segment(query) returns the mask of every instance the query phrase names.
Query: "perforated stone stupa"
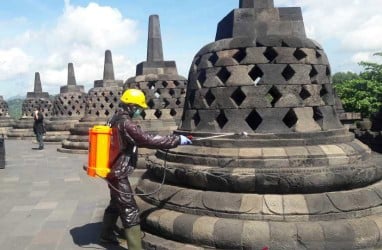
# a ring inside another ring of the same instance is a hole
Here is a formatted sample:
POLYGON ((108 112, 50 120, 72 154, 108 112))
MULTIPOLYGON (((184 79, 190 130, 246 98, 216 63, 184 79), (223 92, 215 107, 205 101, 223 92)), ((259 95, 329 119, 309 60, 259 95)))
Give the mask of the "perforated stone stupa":
POLYGON ((147 99, 148 109, 144 110, 141 121, 137 121, 146 131, 162 132, 166 133, 171 132, 177 128, 177 123, 180 121, 183 109, 186 89, 187 80, 182 76, 178 75, 177 69, 175 61, 164 61, 159 16, 152 14, 149 18, 149 27, 147 53, 147 61, 138 64, 136 68, 136 76, 128 79, 124 85, 124 89, 133 88, 137 88, 142 90, 145 94, 147 99))
POLYGON ((60 87, 60 94, 56 95, 53 102, 53 109, 52 116, 49 122, 47 122, 46 127, 48 131, 44 141, 55 141, 53 142, 61 141, 69 136, 69 129, 74 127, 85 114, 86 98, 86 94, 84 91, 84 86, 76 84, 76 81, 73 64, 69 62, 68 66, 68 70, 67 85, 60 87))
POLYGON ((3 96, 0 96, 0 134, 7 136, 9 130, 12 128, 14 121, 10 116, 9 114, 9 110, 7 102, 4 100, 3 96))
MULTIPOLYGON (((133 88, 141 89, 145 93, 148 109, 144 110, 141 117, 134 119, 145 131, 152 133, 165 135, 173 132, 177 127, 180 121, 184 105, 187 81, 185 77, 179 75, 177 69, 175 61, 164 61, 159 16, 157 15, 151 15, 149 18, 149 26, 147 52, 147 61, 141 63, 136 66, 136 76, 128 79, 124 85, 124 89, 133 88)), ((141 156, 138 165, 140 167, 144 165, 144 157, 155 153, 151 150, 142 148, 139 152, 141 156)))
POLYGON ((360 127, 355 130, 356 138, 357 138, 364 143, 370 146, 374 151, 382 153, 382 106, 379 111, 372 117, 371 122, 371 128, 364 128, 360 127))
POLYGON ((62 147, 58 149, 59 152, 74 153, 79 153, 88 154, 88 135, 89 129, 95 125, 104 125, 109 117, 113 115, 117 110, 119 103, 119 99, 123 91, 123 80, 115 80, 113 64, 111 51, 107 50, 105 53, 103 79, 94 81, 94 87, 90 89, 87 95, 86 100, 85 115, 81 118, 79 123, 75 124, 74 128, 71 128, 69 137, 62 142, 62 147))
POLYGON ((52 101, 49 98, 49 92, 42 92, 42 86, 39 72, 36 72, 34 82, 34 92, 27 92, 27 96, 22 105, 22 116, 19 120, 14 123, 13 128, 9 132, 8 136, 11 137, 21 138, 30 137, 35 137, 33 130, 33 125, 34 121, 33 114, 37 107, 40 107, 43 113, 45 121, 50 119, 52 115, 53 105, 52 101))
POLYGON ((382 175, 381 166, 376 165, 369 148, 357 140, 340 122, 336 115, 329 62, 323 48, 316 42, 306 37, 301 9, 296 7, 290 8, 275 8, 272 0, 241 0, 239 8, 232 11, 218 25, 216 41, 203 47, 196 55, 190 70, 186 100, 181 125, 176 133, 194 136, 193 145, 159 152, 148 160, 148 170, 138 185, 137 192, 153 194, 139 198, 146 235, 144 239, 146 249, 202 249, 206 248, 227 249, 315 249, 368 249, 381 246, 382 175), (165 183, 161 186, 164 171, 166 175, 165 183))

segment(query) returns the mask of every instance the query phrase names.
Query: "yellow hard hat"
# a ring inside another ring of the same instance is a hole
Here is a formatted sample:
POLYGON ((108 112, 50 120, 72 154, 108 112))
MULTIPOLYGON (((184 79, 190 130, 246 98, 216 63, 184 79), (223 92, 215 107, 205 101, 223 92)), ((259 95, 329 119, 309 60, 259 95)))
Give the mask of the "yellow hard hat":
POLYGON ((146 99, 144 94, 141 90, 137 89, 127 89, 122 95, 120 99, 121 102, 125 104, 134 104, 139 106, 144 109, 148 108, 147 104, 146 103, 146 99))

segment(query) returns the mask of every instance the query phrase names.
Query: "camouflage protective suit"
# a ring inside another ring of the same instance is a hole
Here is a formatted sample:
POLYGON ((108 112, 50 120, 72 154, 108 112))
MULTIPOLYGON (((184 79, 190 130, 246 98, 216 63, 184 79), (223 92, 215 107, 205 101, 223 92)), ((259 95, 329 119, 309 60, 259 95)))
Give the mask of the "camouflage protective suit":
POLYGON ((121 152, 115 161, 107 178, 110 184, 109 185, 111 198, 109 206, 105 209, 105 214, 113 214, 120 217, 124 228, 129 228, 134 226, 140 224, 139 210, 133 195, 128 195, 133 193, 128 177, 136 167, 138 152, 137 148, 142 147, 154 149, 167 149, 177 147, 180 143, 180 139, 178 135, 164 136, 152 135, 144 132, 140 127, 132 121, 128 112, 120 109, 112 118, 109 122, 113 128, 117 128, 119 136, 121 152))

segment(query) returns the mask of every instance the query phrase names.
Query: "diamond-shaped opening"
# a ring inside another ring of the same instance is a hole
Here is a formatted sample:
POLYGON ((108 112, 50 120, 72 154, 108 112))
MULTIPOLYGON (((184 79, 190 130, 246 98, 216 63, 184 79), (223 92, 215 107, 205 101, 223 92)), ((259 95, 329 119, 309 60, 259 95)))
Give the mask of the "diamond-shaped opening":
POLYGON ((72 106, 72 110, 75 110, 77 108, 74 106, 72 106))
POLYGON ((214 101, 216 99, 214 95, 213 96, 212 92, 210 88, 205 95, 205 99, 207 104, 209 105, 207 106, 211 106, 211 105, 214 101))
POLYGON ((175 109, 171 109, 170 114, 172 117, 176 116, 177 112, 176 113, 175 109))
POLYGON ((310 97, 311 97, 311 93, 307 90, 306 91, 305 87, 302 87, 302 89, 300 93, 299 94, 300 97, 304 100, 310 97))
POLYGON ((247 117, 245 120, 250 127, 251 127, 254 132, 262 122, 262 118, 261 117, 256 111, 257 110, 253 110, 247 117))
POLYGON ((228 121, 228 120, 225 115, 223 110, 221 110, 219 115, 217 116, 216 121, 221 129, 225 126, 228 121))
POLYGON ((239 106, 241 105, 246 98, 246 97, 245 93, 241 90, 241 87, 239 87, 230 95, 232 96, 230 96, 233 101, 239 106))
POLYGON ((118 101, 118 98, 116 97, 114 97, 113 101, 116 102, 118 101))
POLYGON ((222 81, 220 82, 224 83, 228 80, 231 75, 231 73, 224 67, 222 68, 221 68, 217 74, 217 77, 222 81))
POLYGON ((158 119, 162 116, 162 112, 160 110, 156 110, 154 114, 158 119))
POLYGON ((320 93, 320 97, 322 97, 326 95, 327 93, 328 95, 328 91, 325 85, 322 85, 321 88, 320 93))
POLYGON ((175 86, 179 86, 180 84, 180 82, 178 81, 173 81, 175 86))
POLYGON ((166 99, 164 99, 163 102, 163 107, 165 108, 171 103, 166 99))
POLYGON ((283 40, 281 44, 282 47, 291 47, 283 40))
POLYGON ((198 112, 196 112, 193 116, 194 124, 196 128, 199 124, 201 120, 201 119, 198 112))
POLYGON ((144 110, 143 109, 140 115, 144 120, 146 116, 146 114, 144 110))
POLYGON ((316 57, 318 58, 322 57, 322 54, 320 52, 316 50, 316 57))
POLYGON ((330 67, 327 66, 326 69, 326 75, 329 76, 331 75, 331 72, 330 67))
POLYGON ((110 114, 108 110, 107 110, 103 113, 107 116, 110 114))
POLYGON ((147 104, 151 110, 155 105, 155 103, 151 98, 147 104))
POLYGON ((112 91, 110 91, 109 94, 111 96, 113 96, 114 95, 112 91))
POLYGON ((109 100, 109 98, 107 97, 105 97, 105 102, 108 102, 109 100))
POLYGON ((256 66, 252 68, 248 74, 254 82, 255 85, 257 85, 260 81, 264 74, 260 68, 256 65, 256 66))
POLYGON ((318 108, 320 107, 313 107, 313 119, 317 122, 321 121, 323 119, 323 115, 320 109, 318 108))
POLYGON ((173 96, 176 94, 175 90, 174 89, 170 89, 169 92, 170 95, 173 96))
POLYGON ((266 96, 265 96, 267 100, 271 103, 271 104, 273 108, 278 101, 279 101, 282 96, 282 95, 278 89, 276 88, 278 87, 273 86, 272 87, 268 92, 266 96))
POLYGON ((240 48, 233 56, 233 57, 239 64, 246 56, 247 55, 245 50, 244 48, 240 48))
POLYGON ((182 103, 178 97, 175 103, 177 104, 175 105, 180 105, 182 103))
POLYGON ((312 78, 318 75, 318 73, 315 67, 313 65, 309 75, 310 77, 311 78, 312 78))
POLYGON ((95 115, 96 113, 96 116, 98 116, 100 115, 99 111, 96 111, 95 115))
POLYGON ((147 88, 152 90, 155 89, 155 81, 150 81, 147 86, 149 87, 147 88))
POLYGON ((203 85, 203 84, 206 80, 207 78, 206 73, 204 70, 200 72, 198 76, 198 79, 199 83, 203 85))
POLYGON ((256 41, 256 47, 264 47, 264 44, 258 41, 256 41))
POLYGON ((114 104, 112 103, 108 106, 112 109, 114 108, 114 104))
POLYGON ((72 112, 70 110, 68 113, 69 116, 72 116, 72 112))
POLYGON ((282 73, 282 75, 286 81, 289 81, 295 74, 296 73, 294 69, 289 65, 287 66, 286 66, 282 73))
POLYGON ((270 61, 268 62, 273 62, 274 60, 278 55, 274 48, 270 47, 267 47, 266 51, 263 53, 265 57, 270 61))
POLYGON ((291 128, 296 124, 298 119, 293 109, 290 109, 286 115, 285 116, 283 120, 283 121, 287 127, 291 128))
MULTIPOLYGON (((101 110, 102 109, 105 107, 102 103, 100 106, 101 110)), ((66 107, 65 106, 65 108, 66 108, 66 107)))
POLYGON ((166 81, 162 81, 162 85, 165 89, 168 85, 168 82, 166 81))
POLYGON ((104 96, 105 96, 105 93, 103 91, 101 95, 104 96))
POLYGON ((216 53, 212 53, 212 54, 209 58, 208 60, 213 64, 211 65, 215 65, 215 64, 218 60, 219 58, 216 53))
POLYGON ((307 54, 301 49, 296 49, 293 55, 294 55, 294 56, 297 60, 301 60, 307 57, 307 54))

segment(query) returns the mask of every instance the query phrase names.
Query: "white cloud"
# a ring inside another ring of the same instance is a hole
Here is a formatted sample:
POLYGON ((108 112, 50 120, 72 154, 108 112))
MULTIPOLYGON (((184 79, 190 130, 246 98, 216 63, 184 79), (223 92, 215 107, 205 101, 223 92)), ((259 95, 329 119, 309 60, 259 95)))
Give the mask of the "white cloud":
POLYGON ((28 72, 31 63, 31 59, 22 49, 18 48, 10 48, 12 49, 4 50, 0 50, 0 80, 8 80, 28 72))
POLYGON ((51 24, 39 29, 29 30, 3 41, 0 45, 4 50, 0 51, 0 80, 13 80, 20 77, 20 73, 25 73, 23 81, 18 80, 24 87, 18 86, 26 92, 7 95, 11 96, 18 94, 24 95, 28 91, 33 91, 34 72, 40 72, 42 83, 43 91, 47 91, 51 94, 57 94, 59 90, 67 81, 67 66, 68 62, 73 62, 78 84, 85 85, 86 91, 93 86, 94 80, 102 79, 103 73, 104 53, 106 49, 112 50, 116 77, 123 81, 135 73, 135 67, 125 55, 119 55, 115 52, 135 43, 138 36, 137 25, 135 21, 123 17, 119 10, 106 6, 101 6, 95 3, 90 3, 85 7, 71 5, 69 0, 65 0, 65 8, 61 16, 53 20, 51 24), (11 44, 17 48, 10 48, 11 44))
MULTIPOLYGON (((303 15, 308 37, 312 38, 323 44, 324 49, 329 46, 336 55, 330 57, 336 59, 330 63, 336 65, 347 65, 346 61, 354 61, 360 59, 374 59, 369 55, 382 50, 382 24, 382 11, 382 0, 342 0, 328 1, 306 0, 275 0, 275 5, 292 6, 300 6, 303 10, 303 15)), ((353 63, 353 68, 357 68, 357 64, 353 63)))

